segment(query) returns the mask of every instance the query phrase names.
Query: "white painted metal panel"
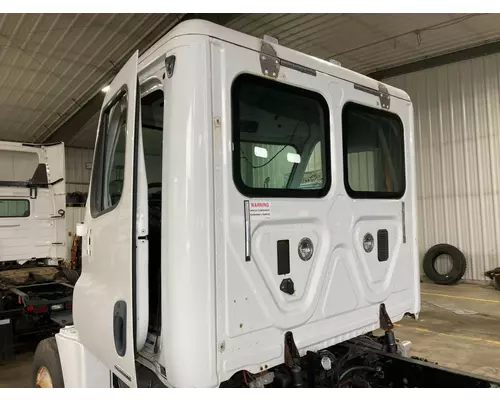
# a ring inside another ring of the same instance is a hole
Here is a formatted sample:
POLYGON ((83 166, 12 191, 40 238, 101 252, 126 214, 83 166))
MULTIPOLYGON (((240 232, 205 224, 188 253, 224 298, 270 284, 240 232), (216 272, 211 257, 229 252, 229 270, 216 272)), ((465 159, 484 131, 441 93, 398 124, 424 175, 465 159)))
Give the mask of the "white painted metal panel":
MULTIPOLYGON (((73 315, 75 326, 78 330, 81 343, 93 354, 98 354, 103 364, 132 387, 136 387, 134 348, 141 349, 141 344, 136 342, 135 334, 141 330, 141 326, 134 326, 134 312, 136 311, 133 286, 135 282, 134 254, 131 248, 138 245, 137 234, 141 229, 148 230, 139 224, 135 225, 133 221, 135 214, 132 210, 135 204, 140 210, 146 187, 137 187, 135 181, 144 169, 138 166, 136 175, 134 169, 141 159, 135 159, 135 142, 141 141, 140 130, 135 130, 136 114, 137 67, 138 53, 136 51, 112 82, 103 102, 102 115, 109 110, 109 129, 102 132, 111 140, 106 140, 102 148, 106 158, 102 175, 105 189, 102 203, 97 203, 96 210, 86 209, 85 224, 88 230, 86 235, 82 238, 82 273, 75 287, 73 295, 74 302, 73 315), (114 163, 114 148, 108 144, 113 142, 124 128, 125 158, 123 190, 118 200, 112 198, 112 193, 109 187, 112 183, 111 167, 114 163), (123 92, 127 113, 115 112, 116 108, 108 109, 113 100, 119 98, 123 92), (120 315, 120 324, 114 325, 117 319, 120 315), (116 117, 125 116, 124 122, 116 117), (95 326, 89 325, 88 321, 94 321, 95 326), (137 204, 133 193, 137 193, 137 204)), ((137 270, 141 266, 137 262, 137 270)))
POLYGON ((0 142, 1 180, 12 183, 3 183, 0 188, 0 261, 21 261, 33 258, 62 258, 66 257, 65 244, 64 220, 65 202, 65 192, 64 181, 65 177, 64 154, 64 145, 57 145, 44 147, 26 146, 20 143, 10 142, 0 142), (27 187, 16 187, 14 181, 30 182, 40 164, 44 166, 49 186, 36 188, 36 193, 27 187))
POLYGON ((484 272, 499 265, 500 255, 498 244, 500 237, 500 170, 500 55, 492 55, 388 79, 388 83, 407 91, 413 100, 415 109, 415 132, 417 163, 420 256, 422 260, 425 251, 435 244, 445 242, 456 246, 464 252, 468 265, 464 280, 485 280, 484 272))
MULTIPOLYGON (((256 374, 263 368, 275 366, 283 361, 283 333, 292 329, 299 352, 314 351, 379 328, 378 309, 381 302, 385 303, 393 321, 397 321, 407 312, 419 314, 419 288, 415 218, 412 111, 411 103, 395 97, 391 98, 391 111, 397 114, 408 128, 405 145, 408 177, 407 190, 401 199, 352 199, 347 194, 343 183, 342 109, 346 102, 355 102, 377 109, 377 97, 355 89, 352 84, 321 72, 314 76, 286 69, 277 73, 279 81, 320 93, 329 106, 332 184, 326 195, 320 199, 261 196, 247 196, 236 189, 231 168, 232 158, 239 155, 231 131, 235 123, 229 93, 235 79, 241 72, 260 73, 259 59, 256 52, 214 38, 212 48, 212 77, 213 99, 212 108, 215 118, 221 117, 221 126, 214 129, 214 191, 215 203, 217 332, 219 375, 223 381, 242 368, 256 374), (377 252, 366 253, 362 246, 364 234, 385 228, 390 236, 390 261, 382 262, 377 259, 377 252), (279 289, 284 277, 277 272, 277 243, 280 239, 290 242, 290 270, 285 276, 293 279, 295 292, 289 296, 279 289), (244 216, 245 201, 271 204, 269 220, 250 215, 247 222, 244 216), (303 237, 310 237, 316 250, 312 258, 305 262, 299 258, 296 247, 303 237), (406 208, 404 237, 402 219, 402 201, 406 208)), ((261 169, 266 175, 281 174, 288 160, 284 158, 274 171, 261 169)), ((365 160, 351 160, 365 169, 369 161, 365 155, 365 160)), ((365 189, 371 183, 369 177, 362 184, 365 189)), ((276 47, 277 55, 282 58, 282 47, 276 47)), ((244 148, 245 157, 255 153, 244 148)), ((273 156, 274 150, 268 154, 269 161, 273 156)), ((263 163, 253 156, 253 162, 263 163)))

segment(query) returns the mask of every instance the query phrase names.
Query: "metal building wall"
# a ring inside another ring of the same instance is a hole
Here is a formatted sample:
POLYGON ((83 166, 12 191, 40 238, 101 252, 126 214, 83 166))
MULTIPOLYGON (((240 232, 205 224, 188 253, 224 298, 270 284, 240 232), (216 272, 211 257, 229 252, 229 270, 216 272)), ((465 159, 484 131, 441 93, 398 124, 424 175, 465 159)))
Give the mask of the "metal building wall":
MULTIPOLYGON (((93 151, 92 149, 87 149, 66 147, 66 189, 67 193, 78 192, 88 192, 89 187, 91 170, 87 167, 92 163, 93 151)), ((70 252, 73 238, 76 228, 76 224, 83 221, 85 213, 85 208, 81 207, 66 207, 66 229, 68 233, 67 247, 68 249, 68 259, 70 256, 70 252)))
POLYGON ((498 244, 500 240, 500 160, 500 54, 483 57, 387 79, 387 83, 407 91, 413 100, 415 110, 416 156, 417 169, 420 255, 421 261, 426 250, 437 243, 448 243, 458 247, 466 255, 468 267, 464 280, 484 280, 484 272, 499 266, 500 250, 498 244))

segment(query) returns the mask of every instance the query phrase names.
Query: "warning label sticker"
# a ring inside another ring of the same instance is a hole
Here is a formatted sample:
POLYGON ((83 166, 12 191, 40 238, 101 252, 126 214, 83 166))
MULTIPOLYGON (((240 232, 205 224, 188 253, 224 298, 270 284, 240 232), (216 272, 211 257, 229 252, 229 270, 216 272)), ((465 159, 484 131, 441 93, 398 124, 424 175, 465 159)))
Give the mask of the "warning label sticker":
POLYGON ((250 215, 252 219, 261 220, 270 219, 271 217, 271 205, 269 202, 261 201, 252 201, 254 202, 250 202, 250 215))

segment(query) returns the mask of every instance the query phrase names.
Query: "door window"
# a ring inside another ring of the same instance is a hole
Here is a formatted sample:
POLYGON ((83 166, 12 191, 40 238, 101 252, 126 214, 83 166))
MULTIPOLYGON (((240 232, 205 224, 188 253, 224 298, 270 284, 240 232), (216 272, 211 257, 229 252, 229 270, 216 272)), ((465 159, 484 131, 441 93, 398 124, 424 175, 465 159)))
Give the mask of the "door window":
POLYGON ((101 120, 96 149, 95 163, 93 171, 92 182, 91 210, 93 217, 112 209, 117 205, 120 200, 123 187, 125 159, 125 148, 127 129, 127 97, 126 92, 122 92, 120 96, 113 102, 101 116, 101 120))

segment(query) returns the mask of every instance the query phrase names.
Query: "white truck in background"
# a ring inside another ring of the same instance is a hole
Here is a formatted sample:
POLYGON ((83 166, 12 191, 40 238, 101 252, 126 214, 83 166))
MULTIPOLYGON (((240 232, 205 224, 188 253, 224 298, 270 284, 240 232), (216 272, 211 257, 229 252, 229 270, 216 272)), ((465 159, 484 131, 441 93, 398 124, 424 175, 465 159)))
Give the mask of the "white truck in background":
POLYGON ((417 319, 420 309, 413 117, 412 101, 406 93, 334 64, 286 48, 267 38, 259 39, 207 22, 183 21, 140 57, 136 51, 116 76, 106 94, 100 115, 85 222, 76 229, 82 240, 82 273, 74 289, 73 324, 38 345, 33 364, 34 387, 407 387, 492 386, 496 383, 407 357, 405 343, 395 340, 392 324, 407 315, 417 319), (380 327, 386 332, 379 337, 371 333, 380 327))
POLYGON ((61 326, 71 322, 72 286, 78 277, 75 271, 63 267, 67 258, 65 217, 66 209, 65 155, 63 143, 41 145, 2 141, 0 145, 0 354, 0 361, 13 357, 15 347, 27 336, 43 333, 50 335, 61 326))

